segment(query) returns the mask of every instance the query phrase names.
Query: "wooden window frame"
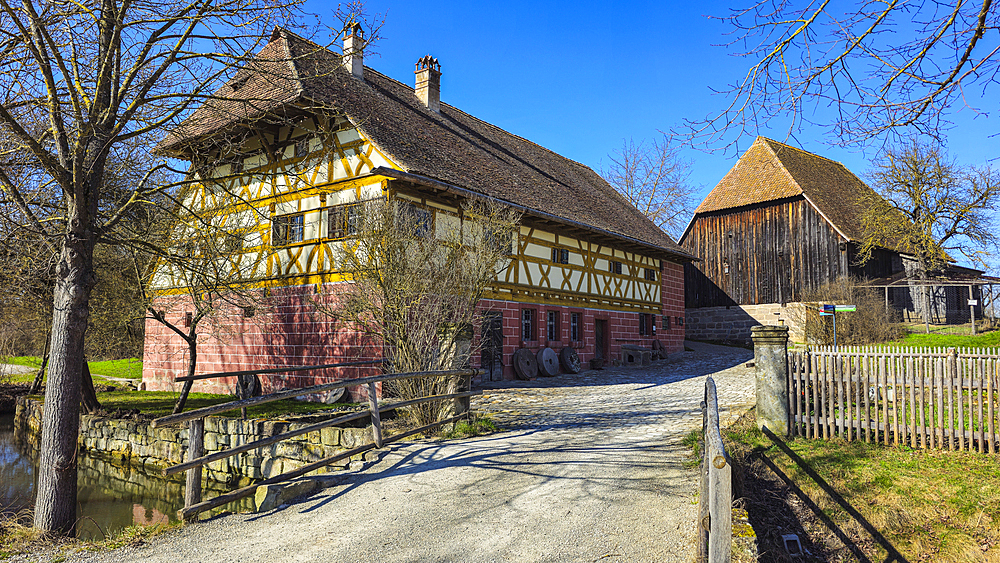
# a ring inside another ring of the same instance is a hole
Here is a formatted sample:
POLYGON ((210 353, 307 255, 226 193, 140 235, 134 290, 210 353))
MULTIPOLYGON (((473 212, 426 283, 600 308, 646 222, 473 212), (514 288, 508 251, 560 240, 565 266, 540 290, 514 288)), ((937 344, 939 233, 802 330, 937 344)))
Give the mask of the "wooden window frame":
POLYGON ((434 224, 435 214, 433 210, 415 204, 407 201, 401 201, 397 212, 402 215, 412 217, 416 226, 415 232, 411 234, 419 238, 430 238, 434 232, 434 224))
POLYGON ((561 342, 560 319, 561 315, 560 311, 552 310, 548 310, 546 318, 546 332, 547 340, 553 342, 561 342))
POLYGON ((609 272, 618 275, 622 275, 623 265, 621 261, 611 260, 609 258, 609 272))
POLYGON ((536 310, 532 308, 521 308, 521 340, 527 342, 533 342, 538 340, 536 320, 536 310))
POLYGON ((551 262, 559 264, 569 264, 569 249, 562 249, 553 247, 551 250, 551 262))
POLYGON ((327 233, 326 238, 331 239, 344 239, 349 238, 357 234, 359 229, 360 211, 358 207, 362 203, 358 202, 340 204, 326 207, 327 217, 327 233), (335 222, 340 224, 338 227, 333 226, 335 222))
POLYGON ((282 247, 304 242, 305 228, 305 212, 297 212, 272 217, 272 237, 271 242, 273 247, 282 247), (292 233, 297 233, 298 237, 294 238, 292 233))
POLYGON ((644 276, 647 281, 651 281, 653 282, 657 281, 656 270, 652 268, 644 268, 644 276))
POLYGON ((582 333, 583 315, 579 312, 570 312, 570 340, 574 342, 578 342, 582 341, 582 333))

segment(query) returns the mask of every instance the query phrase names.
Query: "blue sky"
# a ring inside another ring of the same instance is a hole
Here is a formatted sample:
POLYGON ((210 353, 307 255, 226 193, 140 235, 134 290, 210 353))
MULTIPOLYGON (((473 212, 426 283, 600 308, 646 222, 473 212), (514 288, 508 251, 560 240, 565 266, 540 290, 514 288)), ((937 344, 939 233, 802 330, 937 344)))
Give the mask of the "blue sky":
MULTIPOLYGON (((412 83, 415 60, 428 53, 439 59, 442 67, 442 101, 593 168, 599 170, 625 138, 651 139, 685 119, 700 118, 723 107, 726 98, 712 93, 739 79, 749 64, 721 45, 731 39, 726 23, 706 17, 725 15, 731 5, 711 2, 631 2, 619 5, 607 2, 518 2, 425 0, 418 2, 367 0, 367 10, 387 17, 374 55, 365 56, 367 65, 403 82, 412 83)), ((998 156, 998 140, 988 136, 998 129, 996 118, 966 119, 960 114, 958 126, 949 134, 948 149, 965 164, 981 164, 998 156)), ((832 147, 821 130, 808 130, 785 142, 842 162, 861 177, 866 173, 871 153, 832 147)), ((693 161, 691 182, 700 188, 699 201, 735 163, 737 155, 690 151, 685 155, 693 161)), ((786 141, 787 122, 776 122, 758 133, 786 141)), ((315 0, 307 8, 325 17, 331 15, 337 4, 315 0)), ((752 139, 740 143, 743 150, 752 139)))

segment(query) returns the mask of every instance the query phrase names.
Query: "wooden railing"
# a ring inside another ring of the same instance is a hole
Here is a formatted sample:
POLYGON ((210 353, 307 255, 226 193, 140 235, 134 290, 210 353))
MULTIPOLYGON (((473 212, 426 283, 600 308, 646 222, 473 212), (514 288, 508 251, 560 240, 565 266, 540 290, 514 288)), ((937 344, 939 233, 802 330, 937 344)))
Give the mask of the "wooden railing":
POLYGON ((258 486, 286 481, 353 456, 466 417, 468 410, 468 398, 483 392, 463 390, 471 387, 471 378, 482 372, 475 369, 388 374, 339 381, 219 404, 155 419, 152 423, 153 427, 184 423, 189 423, 188 461, 163 469, 164 476, 186 471, 185 507, 178 511, 178 517, 188 521, 200 513, 254 494, 258 486), (205 501, 201 499, 203 465, 297 436, 370 416, 374 441, 369 443, 308 464, 298 469, 275 476, 205 501), (204 418, 211 415, 308 394, 323 392, 352 386, 367 386, 369 409, 325 421, 211 454, 205 455, 203 450, 204 418), (427 402, 455 400, 454 416, 389 437, 383 437, 380 413, 427 402), (422 397, 400 402, 380 405, 377 395, 377 383, 422 377, 447 377, 451 380, 447 394, 422 397))
POLYGON ((1000 351, 994 349, 842 347, 838 350, 823 347, 789 354, 789 413, 791 434, 815 438, 841 437, 845 439, 927 448, 997 453, 999 403, 997 386, 1000 369, 1000 351))
POLYGON ((718 563, 729 563, 731 557, 732 541, 732 466, 724 445, 719 424, 718 402, 715 381, 709 376, 706 381, 704 400, 701 405, 703 414, 703 455, 701 463, 701 481, 699 501, 699 533, 698 558, 699 562, 718 563))

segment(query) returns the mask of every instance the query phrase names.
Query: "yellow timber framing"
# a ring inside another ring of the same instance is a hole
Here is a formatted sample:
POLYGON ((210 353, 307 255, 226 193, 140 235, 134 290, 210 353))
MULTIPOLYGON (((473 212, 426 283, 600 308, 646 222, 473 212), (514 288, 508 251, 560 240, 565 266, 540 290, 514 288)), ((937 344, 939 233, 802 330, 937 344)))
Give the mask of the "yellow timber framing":
MULTIPOLYGON (((409 189, 404 181, 379 174, 362 172, 365 166, 374 171, 373 155, 397 171, 402 169, 342 117, 311 116, 296 127, 286 127, 257 141, 261 150, 267 145, 270 162, 230 175, 227 163, 216 168, 210 178, 191 187, 189 205, 204 219, 224 216, 249 212, 252 206, 261 216, 259 222, 246 230, 259 236, 259 244, 229 258, 235 265, 256 256, 258 263, 266 254, 268 262, 261 278, 246 283, 246 287, 265 288, 349 282, 349 276, 335 271, 323 271, 332 264, 333 244, 346 244, 343 239, 331 239, 323 229, 328 194, 354 190, 353 201, 371 198, 378 183, 383 197, 397 197, 414 202, 431 211, 435 225, 439 214, 462 218, 461 202, 440 197, 444 194, 409 189), (286 213, 319 214, 310 238, 276 248, 271 247, 273 230, 267 218, 286 213), (307 154, 294 157, 294 144, 303 137, 310 139, 307 154), (333 167, 339 167, 343 176, 334 180, 333 167), (305 210, 302 201, 311 198, 315 198, 305 210), (341 133, 352 140, 341 143, 341 133), (213 190, 211 184, 224 184, 213 190), (357 158, 353 167, 349 157, 357 158)), ((550 224, 539 227, 526 224, 521 227, 512 261, 488 291, 487 298, 539 304, 639 312, 662 312, 660 260, 633 251, 616 248, 613 240, 590 241, 585 233, 575 236, 555 234, 559 227, 550 224), (554 249, 569 251, 571 259, 569 264, 553 262, 547 253, 554 249), (622 263, 621 275, 608 270, 609 260, 622 263), (645 280, 644 268, 656 271, 656 280, 645 280)), ((180 287, 163 287, 161 294, 184 292, 180 287)))

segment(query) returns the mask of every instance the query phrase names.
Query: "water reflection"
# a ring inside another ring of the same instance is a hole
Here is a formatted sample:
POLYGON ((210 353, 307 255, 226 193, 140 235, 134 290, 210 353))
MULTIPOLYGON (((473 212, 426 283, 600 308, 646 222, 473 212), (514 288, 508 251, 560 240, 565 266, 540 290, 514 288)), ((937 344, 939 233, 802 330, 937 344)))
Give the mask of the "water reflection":
MULTIPOLYGON (((79 459, 78 478, 77 534, 81 539, 99 540, 133 524, 163 524, 177 521, 176 512, 183 507, 184 485, 183 474, 168 478, 150 474, 134 467, 114 465, 102 459, 81 454, 79 459)), ((0 419, 0 512, 13 513, 32 507, 35 493, 37 456, 31 447, 16 443, 13 433, 13 415, 2 415, 0 419)), ((249 509, 253 499, 246 499, 215 511, 237 511, 249 509)), ((206 492, 205 497, 214 496, 217 492, 206 492)), ((209 481, 205 486, 211 489, 215 483, 209 481)))

